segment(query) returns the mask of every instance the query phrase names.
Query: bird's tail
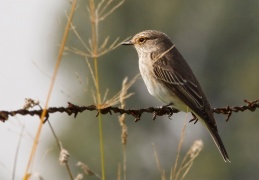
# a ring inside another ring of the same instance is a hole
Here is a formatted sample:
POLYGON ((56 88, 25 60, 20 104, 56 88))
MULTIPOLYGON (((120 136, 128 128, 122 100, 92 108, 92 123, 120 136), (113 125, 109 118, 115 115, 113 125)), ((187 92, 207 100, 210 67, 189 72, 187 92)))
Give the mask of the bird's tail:
POLYGON ((217 131, 216 133, 215 130, 214 130, 208 126, 207 125, 208 129, 208 130, 211 136, 219 150, 221 154, 222 155, 225 162, 231 162, 229 158, 228 154, 220 137, 217 131))

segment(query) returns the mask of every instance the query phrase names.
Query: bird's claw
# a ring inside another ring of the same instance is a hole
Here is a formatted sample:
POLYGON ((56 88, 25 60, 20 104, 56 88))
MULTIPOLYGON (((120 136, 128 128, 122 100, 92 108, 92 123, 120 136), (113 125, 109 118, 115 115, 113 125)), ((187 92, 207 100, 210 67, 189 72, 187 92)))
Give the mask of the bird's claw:
POLYGON ((194 121, 194 125, 195 124, 198 122, 198 118, 196 117, 194 113, 191 112, 191 113, 193 117, 189 122, 189 123, 194 121))

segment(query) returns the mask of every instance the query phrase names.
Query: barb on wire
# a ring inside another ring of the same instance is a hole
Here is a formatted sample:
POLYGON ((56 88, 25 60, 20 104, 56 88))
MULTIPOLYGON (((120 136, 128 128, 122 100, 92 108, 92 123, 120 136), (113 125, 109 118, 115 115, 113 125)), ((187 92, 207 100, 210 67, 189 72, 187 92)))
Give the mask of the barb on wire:
MULTIPOLYGON (((101 114, 105 114, 109 113, 110 114, 115 113, 132 115, 134 117, 136 122, 140 120, 142 114, 145 113, 152 113, 153 115, 153 120, 155 120, 157 116, 161 116, 166 115, 170 118, 173 114, 173 113, 177 113, 180 112, 176 109, 172 108, 168 106, 156 107, 152 107, 137 109, 124 109, 117 107, 110 106, 102 109, 98 109, 95 105, 85 106, 78 106, 68 102, 68 106, 66 107, 51 107, 47 109, 46 118, 45 116, 45 121, 49 119, 50 114, 55 113, 66 113, 69 115, 74 115, 74 117, 76 117, 78 113, 81 113, 87 110, 88 111, 97 111, 96 117, 97 116, 101 113, 101 114)), ((229 107, 231 106, 229 106, 217 108, 212 109, 214 113, 227 115, 226 121, 228 121, 233 112, 237 113, 238 112, 242 112, 248 110, 253 112, 254 111, 258 108, 259 108, 259 100, 252 101, 244 100, 245 104, 247 105, 229 107)), ((0 111, 0 121, 4 122, 8 120, 9 116, 24 115, 29 115, 34 116, 36 115, 40 117, 44 109, 36 110, 18 109, 20 110, 12 111, 0 111)))
POLYGON ((244 101, 246 104, 247 105, 237 106, 230 107, 230 106, 219 108, 215 108, 214 107, 213 112, 219 114, 223 114, 227 115, 226 121, 228 121, 233 112, 235 112, 236 113, 241 111, 242 112, 248 110, 252 112, 256 110, 258 107, 259 109, 259 99, 257 100, 252 101, 244 100, 244 101))

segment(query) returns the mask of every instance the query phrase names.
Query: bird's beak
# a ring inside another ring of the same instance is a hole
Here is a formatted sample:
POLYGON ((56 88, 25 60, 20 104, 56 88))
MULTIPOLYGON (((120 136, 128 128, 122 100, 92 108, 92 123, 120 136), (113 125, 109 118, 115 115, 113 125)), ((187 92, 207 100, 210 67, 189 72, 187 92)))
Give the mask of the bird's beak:
POLYGON ((123 42, 122 41, 121 45, 133 45, 134 44, 130 39, 129 41, 123 42))

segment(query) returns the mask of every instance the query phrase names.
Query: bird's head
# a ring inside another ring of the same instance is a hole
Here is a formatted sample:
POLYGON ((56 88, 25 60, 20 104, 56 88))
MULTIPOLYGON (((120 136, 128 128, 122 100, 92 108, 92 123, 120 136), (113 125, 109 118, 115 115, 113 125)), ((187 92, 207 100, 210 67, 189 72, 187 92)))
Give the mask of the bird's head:
POLYGON ((136 49, 139 55, 143 53, 159 52, 163 52, 170 48, 173 44, 172 42, 166 34, 159 31, 153 30, 147 30, 137 34, 130 40, 126 42, 123 42, 122 45, 133 45, 136 49))

